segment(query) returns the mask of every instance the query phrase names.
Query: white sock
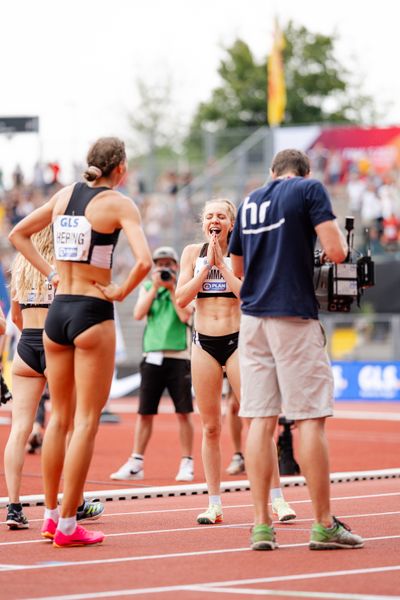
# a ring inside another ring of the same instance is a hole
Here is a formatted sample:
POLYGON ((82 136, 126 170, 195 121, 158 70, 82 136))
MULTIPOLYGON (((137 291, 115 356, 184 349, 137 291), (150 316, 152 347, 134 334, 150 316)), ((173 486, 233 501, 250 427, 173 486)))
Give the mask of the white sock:
POLYGON ((75 531, 76 527, 76 516, 72 516, 74 517, 66 518, 61 518, 60 516, 58 523, 58 530, 59 530, 65 535, 70 535, 75 531))
POLYGON ((279 488, 272 488, 270 491, 270 496, 271 502, 278 498, 283 498, 282 490, 279 486, 279 488))
POLYGON ((144 456, 136 453, 133 453, 130 458, 133 461, 139 461, 143 462, 144 458, 144 456))
POLYGON ((213 495, 209 496, 209 505, 216 504, 221 505, 221 497, 218 495, 214 496, 213 495))
POLYGON ((58 523, 59 519, 59 512, 58 508, 52 509, 45 508, 44 511, 44 520, 51 519, 53 522, 58 523))

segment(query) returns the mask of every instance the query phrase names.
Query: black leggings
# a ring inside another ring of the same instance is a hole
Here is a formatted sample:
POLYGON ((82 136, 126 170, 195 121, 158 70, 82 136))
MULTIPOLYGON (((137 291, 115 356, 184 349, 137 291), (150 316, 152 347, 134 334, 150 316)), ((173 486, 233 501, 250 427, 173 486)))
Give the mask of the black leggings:
POLYGON ((75 339, 78 335, 91 327, 104 321, 114 319, 114 310, 113 303, 96 297, 77 295, 57 294, 54 299, 49 309, 45 324, 45 332, 52 341, 62 345, 73 345, 75 339))

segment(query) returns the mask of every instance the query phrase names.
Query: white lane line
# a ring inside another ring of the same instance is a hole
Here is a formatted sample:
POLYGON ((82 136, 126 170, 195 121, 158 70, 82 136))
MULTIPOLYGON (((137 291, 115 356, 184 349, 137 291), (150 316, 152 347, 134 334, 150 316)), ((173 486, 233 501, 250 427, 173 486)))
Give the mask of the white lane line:
MULTIPOLYGON (((102 501, 125 501, 167 497, 180 497, 207 494, 207 485, 203 483, 168 486, 156 486, 120 489, 94 490, 90 493, 91 497, 95 496, 102 501)), ((358 481, 364 481, 400 478, 400 468, 385 469, 362 471, 340 472, 330 474, 330 480, 331 484, 358 481)), ((221 493, 250 491, 250 485, 248 480, 221 481, 221 493)), ((305 477, 301 476, 295 476, 281 477, 281 483, 282 487, 306 486, 305 477)), ((43 493, 38 495, 21 496, 20 501, 24 506, 36 506, 45 504, 43 493)), ((0 497, 0 507, 5 507, 8 503, 8 497, 0 497)), ((60 502, 63 496, 59 493, 60 502)), ((90 497, 87 492, 86 497, 90 497)))
POLYGON ((201 584, 200 585, 215 587, 227 586, 260 584, 261 583, 271 583, 285 581, 297 581, 313 579, 319 579, 327 577, 336 577, 360 575, 366 575, 376 573, 386 573, 396 571, 400 571, 400 565, 393 565, 389 566, 385 566, 355 569, 335 571, 320 571, 312 573, 303 573, 292 575, 286 575, 261 578, 251 578, 240 580, 233 580, 221 582, 201 584))
MULTIPOLYGON (((211 525, 197 525, 193 527, 185 527, 166 529, 133 531, 114 533, 107 533, 105 537, 122 537, 136 535, 146 535, 194 532, 201 532, 211 529, 215 531, 226 529, 231 529, 250 528, 254 523, 249 521, 244 523, 218 524, 217 526, 211 525)), ((274 521, 274 527, 277 532, 309 531, 309 528, 304 528, 296 527, 296 523, 309 523, 313 522, 314 518, 297 518, 286 525, 278 521, 274 521)), ((388 511, 388 512, 341 515, 340 519, 347 519, 366 518, 399 515, 400 511, 388 511)), ((48 544, 49 542, 40 538, 29 540, 24 540, 0 542, 0 547, 5 546, 25 545, 31 543, 48 544)))
MULTIPOLYGON (((101 516, 101 520, 105 517, 123 516, 138 515, 157 514, 176 513, 194 511, 200 511, 204 509, 204 504, 203 506, 192 508, 194 507, 185 507, 174 509, 165 509, 133 511, 113 513, 103 513, 101 516)), ((331 502, 364 499, 398 496, 400 496, 400 491, 393 492, 374 494, 370 494, 346 496, 331 497, 331 502)), ((253 506, 250 502, 245 504, 241 504, 231 505, 223 504, 223 509, 225 510, 233 508, 250 508, 253 506)), ((300 500, 289 500, 289 504, 308 504, 312 501, 308 498, 300 500)), ((29 523, 42 522, 43 518, 38 519, 29 519, 29 523)), ((0 521, 0 525, 7 523, 0 521)))
MULTIPOLYGON (((172 553, 166 554, 122 557, 115 558, 80 561, 52 561, 29 565, 17 565, 13 564, 7 565, 3 564, 1 572, 7 572, 17 570, 37 570, 51 568, 62 568, 74 566, 99 565, 113 564, 127 562, 137 562, 149 560, 163 560, 173 558, 195 557, 199 556, 220 554, 227 553, 251 552, 249 546, 238 548, 228 548, 213 550, 208 550, 193 552, 172 553)), ((400 533, 399 535, 381 536, 364 538, 364 542, 373 541, 380 541, 385 540, 400 539, 400 533)), ((303 543, 281 544, 280 548, 308 547, 308 542, 303 543)))
MULTIPOLYGON (((216 531, 224 529, 231 529, 250 528, 254 524, 251 522, 244 523, 228 524, 218 524, 217 526, 209 525, 190 527, 184 527, 168 529, 132 531, 131 532, 107 533, 105 537, 122 537, 136 535, 168 534, 178 532, 198 532, 205 531, 210 528, 216 531)), ((309 531, 309 528, 305 528, 296 527, 296 523, 308 523, 313 522, 313 518, 296 518, 296 520, 286 524, 283 524, 278 521, 274 521, 275 530, 280 532, 309 531)), ((341 515, 340 519, 366 518, 386 516, 399 515, 400 511, 389 511, 381 513, 370 513, 346 515, 341 515)), ((0 546, 21 545, 33 543, 48 544, 48 541, 41 539, 34 539, 30 540, 25 540, 4 542, 0 542, 0 546)))
POLYGON ((380 412, 368 411, 334 410, 334 418, 340 419, 363 420, 393 421, 400 421, 400 412, 380 412))
POLYGON ((399 600, 400 596, 395 596, 360 594, 339 593, 329 592, 301 591, 278 590, 247 588, 237 588, 221 587, 221 588, 201 586, 191 586, 190 590, 194 591, 210 593, 230 594, 252 596, 272 596, 277 597, 306 598, 341 600, 399 600))
MULTIPOLYGON (((295 575, 287 575, 263 578, 224 581, 173 586, 164 586, 148 588, 138 588, 89 593, 39 597, 24 599, 27 600, 89 600, 95 598, 107 598, 127 596, 131 596, 178 591, 201 591, 210 589, 212 591, 229 586, 247 585, 269 583, 285 581, 295 581, 333 577, 337 577, 357 575, 368 575, 378 573, 388 573, 400 570, 400 565, 378 567, 340 571, 329 571, 312 573, 295 575)), ((376 596, 380 600, 390 598, 390 600, 398 600, 399 596, 376 596)), ((348 595, 344 595, 343 598, 352 598, 348 595)))

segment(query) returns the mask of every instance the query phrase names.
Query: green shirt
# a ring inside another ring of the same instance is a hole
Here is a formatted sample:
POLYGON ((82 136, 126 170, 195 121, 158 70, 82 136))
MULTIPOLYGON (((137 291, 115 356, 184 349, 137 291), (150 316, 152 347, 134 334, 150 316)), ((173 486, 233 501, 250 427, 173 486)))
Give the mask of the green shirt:
MULTIPOLYGON (((143 348, 144 352, 170 351, 181 351, 187 349, 187 344, 186 329, 187 325, 180 320, 172 301, 169 290, 163 287, 160 287, 147 315, 147 322, 143 338, 143 348)), ((152 285, 151 281, 144 283, 144 288, 148 291, 152 285)))

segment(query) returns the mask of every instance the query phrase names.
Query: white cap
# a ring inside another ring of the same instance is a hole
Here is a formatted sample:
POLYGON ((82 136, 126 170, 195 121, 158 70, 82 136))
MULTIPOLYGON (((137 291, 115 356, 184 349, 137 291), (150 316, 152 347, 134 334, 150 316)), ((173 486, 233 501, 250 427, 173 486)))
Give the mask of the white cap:
POLYGON ((155 261, 164 258, 169 258, 173 260, 178 264, 179 264, 179 258, 177 252, 172 247, 164 246, 165 247, 160 247, 155 250, 152 257, 154 262, 155 261))

